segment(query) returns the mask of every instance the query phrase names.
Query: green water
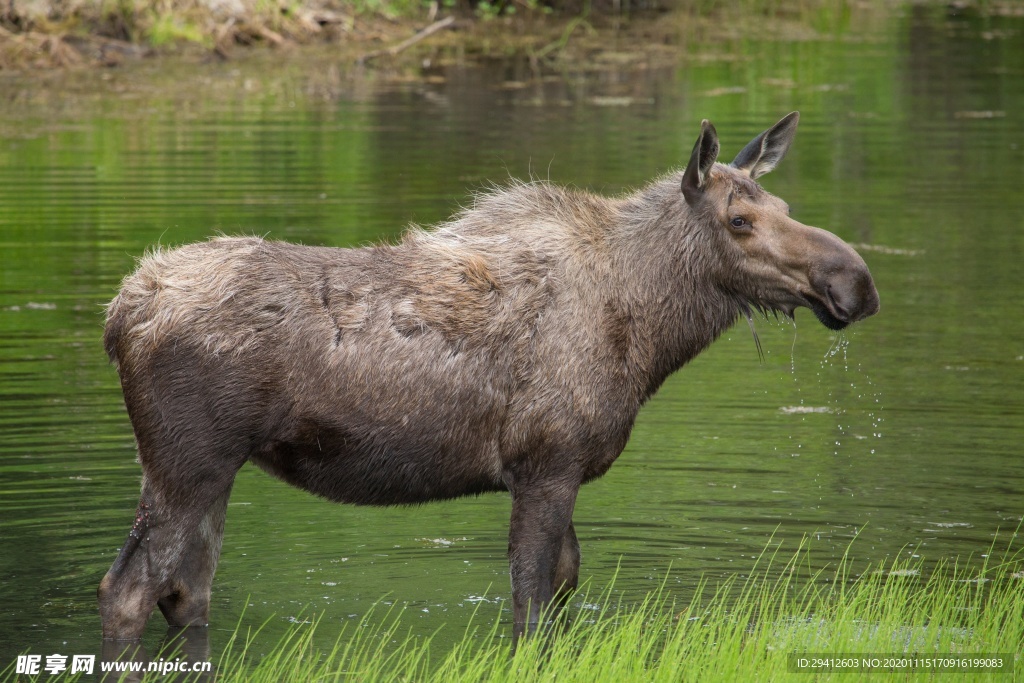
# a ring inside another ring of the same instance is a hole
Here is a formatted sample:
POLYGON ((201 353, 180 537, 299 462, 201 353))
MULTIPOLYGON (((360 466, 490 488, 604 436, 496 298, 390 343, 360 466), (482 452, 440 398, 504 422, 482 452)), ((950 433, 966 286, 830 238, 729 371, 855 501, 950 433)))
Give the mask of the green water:
MULTIPOLYGON (((837 337, 801 310, 795 323, 757 322, 766 357, 761 363, 746 323, 738 326, 666 385, 642 412, 627 450, 606 477, 582 489, 574 519, 584 552, 581 576, 602 588, 618 570, 617 590, 636 597, 664 581, 679 599, 689 598, 698 579, 746 575, 769 543, 792 549, 808 536, 815 566, 834 564, 848 548, 857 568, 918 554, 928 567, 941 560, 979 563, 994 543, 1005 548, 1024 513, 1024 319, 1024 117, 1024 21, 918 9, 800 42, 742 40, 712 49, 733 59, 692 59, 713 46, 687 45, 674 68, 561 74, 538 80, 516 63, 434 68, 432 82, 399 82, 374 72, 353 72, 325 57, 274 56, 262 62, 192 65, 141 64, 121 71, 28 78, 0 73, 0 614, 0 669, 18 652, 99 652, 95 590, 129 529, 139 489, 133 441, 114 371, 101 351, 102 309, 138 256, 154 244, 175 245, 227 232, 342 247, 395 237, 407 223, 441 221, 486 182, 533 175, 606 193, 622 192, 684 162, 705 116, 716 123, 727 159, 754 135, 794 108, 803 112, 795 148, 763 185, 789 202, 797 219, 832 230, 862 249, 882 297, 882 313, 837 337)), ((309 612, 326 613, 321 633, 336 633, 381 598, 406 605, 413 634, 456 638, 476 606, 510 620, 506 560, 508 496, 494 495, 409 508, 365 509, 325 503, 246 467, 235 485, 213 598, 211 638, 215 651, 240 619, 274 634, 309 612)), ((165 628, 155 615, 145 638, 155 644, 165 628)))

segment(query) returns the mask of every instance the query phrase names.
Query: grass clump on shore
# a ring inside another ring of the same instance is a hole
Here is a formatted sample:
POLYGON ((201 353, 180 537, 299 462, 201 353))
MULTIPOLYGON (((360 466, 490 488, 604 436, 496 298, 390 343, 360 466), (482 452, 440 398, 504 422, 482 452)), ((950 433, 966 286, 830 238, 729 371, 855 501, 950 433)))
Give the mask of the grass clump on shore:
MULTIPOLYGON (((955 565, 941 565, 923 580, 920 565, 900 561, 852 579, 845 561, 830 576, 808 574, 802 549, 779 571, 777 558, 762 558, 762 565, 744 581, 727 581, 714 588, 703 582, 686 605, 678 605, 664 588, 632 606, 617 605, 610 588, 592 605, 587 597, 580 601, 586 608, 570 607, 571 619, 557 635, 526 639, 511 656, 507 623, 469 624, 462 639, 448 652, 436 652, 429 639, 402 639, 401 614, 341 635, 329 653, 311 646, 316 625, 294 630, 252 670, 246 669, 246 646, 237 641, 221 672, 224 681, 418 681, 445 683, 452 681, 615 681, 765 681, 850 680, 843 672, 813 674, 792 670, 794 653, 885 655, 915 653, 924 656, 1019 653, 1024 642, 1024 580, 1016 559, 1008 559, 969 571, 955 565)), ((872 681, 921 679, 929 670, 872 673, 872 681)), ((959 680, 1006 680, 1004 673, 958 673, 959 680)))
MULTIPOLYGON (((283 680, 360 681, 596 681, 807 681, 807 673, 792 670, 792 653, 877 655, 917 653, 923 656, 1018 653, 1024 643, 1024 582, 1014 562, 1002 562, 969 572, 956 566, 942 566, 922 581, 919 567, 900 562, 850 581, 845 563, 827 581, 821 576, 799 583, 801 552, 777 575, 770 563, 743 582, 726 581, 715 589, 703 583, 692 600, 680 607, 665 590, 649 595, 637 605, 623 607, 606 592, 592 609, 576 609, 563 631, 552 637, 526 639, 511 657, 506 624, 467 628, 465 637, 448 653, 432 651, 430 640, 401 639, 400 617, 391 618, 378 627, 357 629, 350 640, 344 633, 330 653, 311 648, 313 627, 289 635, 275 653, 246 674, 244 647, 226 664, 223 680, 279 681, 283 680), (289 676, 301 662, 301 677, 289 676)), ((931 671, 873 673, 872 680, 905 680, 931 671)), ((962 673, 962 680, 1005 680, 1000 674, 962 673)), ((816 674, 813 680, 848 680, 839 672, 816 674)))
MULTIPOLYGON (((1003 669, 966 671, 958 668, 872 669, 870 681, 927 680, 940 674, 943 680, 1011 680, 1015 656, 1024 645, 1024 578, 1016 555, 969 571, 956 565, 941 565, 922 579, 920 565, 899 561, 852 578, 845 560, 832 574, 809 574, 806 551, 802 549, 779 572, 777 558, 765 557, 745 581, 726 581, 716 587, 702 583, 688 604, 678 605, 664 588, 631 606, 618 605, 609 588, 599 599, 584 597, 569 608, 570 620, 543 636, 525 639, 512 655, 508 624, 478 612, 451 650, 440 652, 428 638, 405 637, 401 611, 390 611, 380 618, 370 613, 357 626, 346 626, 330 648, 317 647, 314 636, 322 621, 293 626, 268 654, 256 658, 255 637, 239 628, 216 662, 216 681, 263 683, 333 681, 501 682, 564 681, 612 682, 629 681, 671 682, 851 680, 846 673, 820 670, 812 674, 795 670, 794 655, 840 657, 848 655, 882 658, 894 655, 940 658, 1000 655, 1004 660, 1003 669)), ((2 681, 13 681, 9 669, 2 681)))

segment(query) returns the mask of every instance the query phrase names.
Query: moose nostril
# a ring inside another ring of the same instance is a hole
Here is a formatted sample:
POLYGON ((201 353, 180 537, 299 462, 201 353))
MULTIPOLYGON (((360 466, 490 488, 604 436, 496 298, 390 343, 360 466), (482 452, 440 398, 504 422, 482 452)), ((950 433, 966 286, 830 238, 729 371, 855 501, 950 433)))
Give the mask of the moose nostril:
POLYGON ((853 322, 871 316, 879 310, 879 298, 870 274, 865 270, 848 271, 833 278, 824 287, 826 299, 834 315, 847 322, 853 322))
POLYGON ((828 300, 837 316, 843 319, 849 319, 849 313, 842 303, 831 285, 826 286, 826 295, 828 300))

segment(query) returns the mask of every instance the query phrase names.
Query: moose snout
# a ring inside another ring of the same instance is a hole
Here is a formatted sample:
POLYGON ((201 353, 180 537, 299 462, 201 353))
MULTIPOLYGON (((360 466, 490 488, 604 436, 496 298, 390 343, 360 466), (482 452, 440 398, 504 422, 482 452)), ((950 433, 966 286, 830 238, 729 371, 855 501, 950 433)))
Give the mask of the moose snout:
POLYGON ((822 324, 833 330, 841 330, 850 324, 864 319, 878 312, 880 307, 879 296, 873 279, 867 265, 859 253, 850 245, 829 231, 791 221, 788 225, 787 233, 799 241, 800 267, 807 289, 801 289, 802 304, 810 308, 822 324))
POLYGON ((878 312, 880 306, 879 297, 871 276, 866 267, 861 269, 853 269, 841 273, 825 286, 828 299, 834 308, 839 318, 849 323, 864 319, 878 312))
POLYGON ((827 267, 819 269, 811 279, 811 284, 821 301, 812 302, 811 308, 822 323, 833 329, 841 329, 852 323, 866 318, 877 313, 880 307, 879 296, 872 277, 865 263, 852 249, 848 247, 854 258, 835 259, 827 267))

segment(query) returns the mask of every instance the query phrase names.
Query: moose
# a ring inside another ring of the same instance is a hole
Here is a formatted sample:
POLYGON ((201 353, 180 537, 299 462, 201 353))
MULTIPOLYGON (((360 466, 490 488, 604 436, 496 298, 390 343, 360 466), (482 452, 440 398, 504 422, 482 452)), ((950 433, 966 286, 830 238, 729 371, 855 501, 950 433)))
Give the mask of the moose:
POLYGON ((116 640, 138 640, 155 605, 172 626, 206 625, 232 481, 245 462, 330 501, 376 506, 413 504, 492 491, 509 491, 512 502, 508 549, 515 635, 533 632, 577 587, 581 551, 571 520, 580 485, 603 475, 624 449, 639 410, 669 375, 699 354, 738 319, 755 313, 793 316, 797 307, 808 307, 822 324, 835 331, 878 312, 880 299, 866 264, 854 249, 831 233, 791 219, 788 205, 755 182, 778 165, 793 141, 800 115, 794 111, 748 143, 730 164, 719 163, 717 130, 705 119, 684 171, 672 172, 629 194, 611 199, 545 182, 515 182, 483 192, 449 221, 427 230, 412 226, 398 242, 354 248, 304 246, 252 237, 221 237, 172 249, 159 249, 142 258, 107 309, 103 344, 119 375, 143 473, 140 499, 131 532, 98 590, 103 637, 116 640))

